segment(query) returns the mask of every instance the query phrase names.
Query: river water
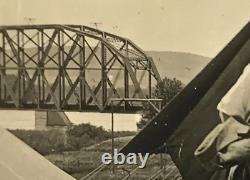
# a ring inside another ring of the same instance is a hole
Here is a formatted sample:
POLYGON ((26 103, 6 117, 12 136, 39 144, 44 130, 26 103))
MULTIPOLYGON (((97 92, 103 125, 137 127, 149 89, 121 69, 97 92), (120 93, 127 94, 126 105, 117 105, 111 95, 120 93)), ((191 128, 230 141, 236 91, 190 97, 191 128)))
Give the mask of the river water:
MULTIPOLYGON (((4 110, 0 110, 0 126, 10 129, 34 129, 35 127, 35 112, 33 111, 24 111, 4 110)), ((68 112, 66 113, 73 124, 89 123, 96 126, 102 126, 104 129, 109 130, 111 129, 111 114, 109 113, 103 113, 75 112, 68 112)), ((138 114, 114 114, 114 129, 117 131, 127 130, 130 131, 135 131, 137 130, 136 126, 136 122, 138 122, 139 121, 141 116, 138 114)))

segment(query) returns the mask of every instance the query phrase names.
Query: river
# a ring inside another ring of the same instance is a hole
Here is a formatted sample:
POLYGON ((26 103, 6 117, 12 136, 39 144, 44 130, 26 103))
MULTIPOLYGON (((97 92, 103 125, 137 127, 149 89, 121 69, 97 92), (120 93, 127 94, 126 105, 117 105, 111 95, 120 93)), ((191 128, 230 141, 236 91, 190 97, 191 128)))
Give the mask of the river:
MULTIPOLYGON (((35 112, 33 111, 24 111, 4 110, 0 110, 0 126, 10 129, 35 129, 35 112)), ((96 126, 102 126, 104 129, 109 130, 111 129, 111 114, 109 113, 104 113, 76 112, 68 112, 66 113, 73 124, 89 123, 96 126)), ((135 131, 137 130, 136 126, 136 122, 138 122, 139 121, 141 116, 138 114, 114 114, 114 129, 117 131, 127 130, 130 131, 135 131)))

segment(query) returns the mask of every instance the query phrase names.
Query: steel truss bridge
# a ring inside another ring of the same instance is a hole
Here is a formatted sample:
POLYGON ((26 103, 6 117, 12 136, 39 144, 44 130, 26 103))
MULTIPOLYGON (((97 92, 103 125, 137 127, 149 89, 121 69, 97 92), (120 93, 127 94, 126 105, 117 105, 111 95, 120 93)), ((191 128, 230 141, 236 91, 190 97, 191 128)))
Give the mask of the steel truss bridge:
MULTIPOLYGON (((89 27, 78 25, 26 25, 22 26, 0 26, 0 108, 47 110, 55 110, 86 111, 90 110, 102 112, 110 108, 110 98, 138 98, 140 99, 151 98, 152 94, 152 85, 162 80, 152 59, 141 49, 129 39, 105 32, 89 27)), ((127 103, 117 102, 117 107, 135 110, 142 105, 127 103)))

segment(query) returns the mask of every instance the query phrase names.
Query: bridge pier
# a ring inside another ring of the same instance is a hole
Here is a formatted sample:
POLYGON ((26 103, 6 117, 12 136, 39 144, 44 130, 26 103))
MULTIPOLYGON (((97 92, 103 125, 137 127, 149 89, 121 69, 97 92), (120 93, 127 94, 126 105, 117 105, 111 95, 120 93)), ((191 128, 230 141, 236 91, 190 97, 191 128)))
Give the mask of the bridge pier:
POLYGON ((62 128, 71 125, 71 123, 69 119, 66 114, 62 111, 58 112, 56 111, 38 110, 36 111, 35 112, 35 129, 38 130, 47 130, 53 128, 62 128))

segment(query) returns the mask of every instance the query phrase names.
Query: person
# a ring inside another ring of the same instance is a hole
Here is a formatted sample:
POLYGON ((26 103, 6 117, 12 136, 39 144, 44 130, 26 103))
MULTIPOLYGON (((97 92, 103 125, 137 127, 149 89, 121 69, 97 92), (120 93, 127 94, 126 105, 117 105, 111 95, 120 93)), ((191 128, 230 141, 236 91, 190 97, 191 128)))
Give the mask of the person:
POLYGON ((249 122, 250 114, 250 65, 249 63, 244 69, 244 70, 242 74, 234 85, 221 100, 218 105, 217 108, 219 112, 221 120, 224 121, 230 116, 233 116, 240 119, 240 120, 244 120, 245 122, 249 122))
POLYGON ((233 86, 224 96, 217 105, 217 109, 221 120, 221 123, 216 126, 206 137, 195 151, 194 155, 196 156, 198 160, 205 169, 214 173, 210 179, 213 180, 217 179, 234 180, 250 180, 250 63, 244 69, 243 73, 242 73, 237 81, 233 86))
MULTIPOLYGON (((221 100, 217 106, 217 107, 221 121, 223 122, 227 121, 231 117, 232 117, 243 124, 247 125, 249 127, 250 119, 250 64, 248 64, 239 78, 232 88, 231 88, 221 100)), ((250 167, 248 161, 250 158, 250 143, 249 128, 245 133, 245 137, 242 137, 243 140, 232 143, 228 146, 225 153, 221 155, 222 158, 226 158, 225 162, 231 161, 233 155, 235 163, 234 162, 230 168, 228 180, 250 180, 250 167)))

